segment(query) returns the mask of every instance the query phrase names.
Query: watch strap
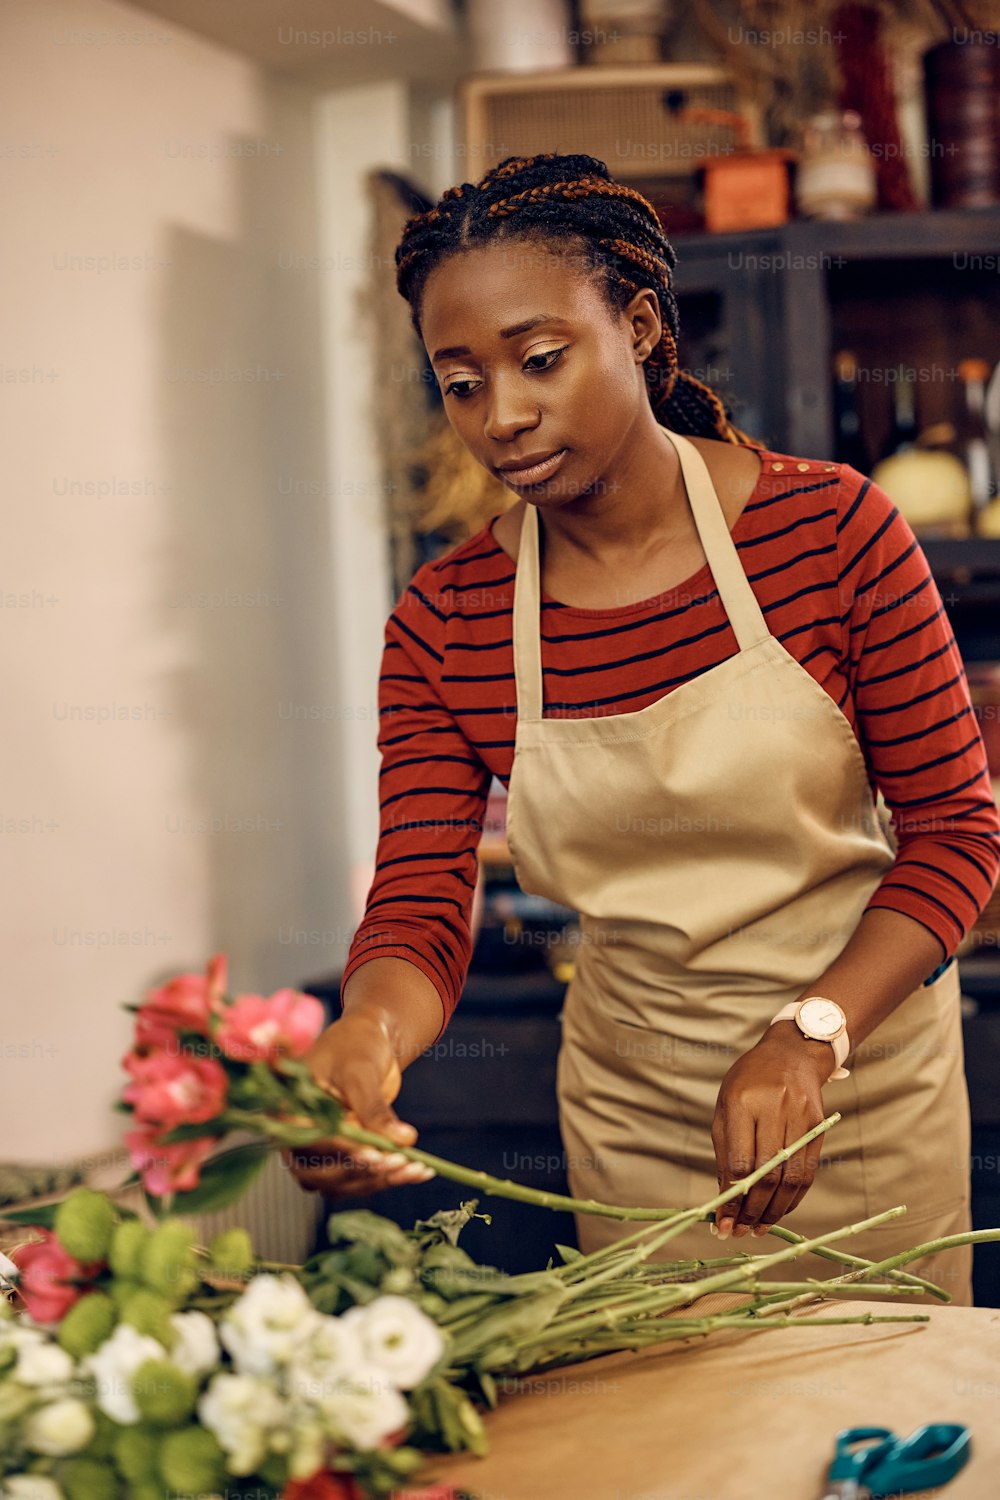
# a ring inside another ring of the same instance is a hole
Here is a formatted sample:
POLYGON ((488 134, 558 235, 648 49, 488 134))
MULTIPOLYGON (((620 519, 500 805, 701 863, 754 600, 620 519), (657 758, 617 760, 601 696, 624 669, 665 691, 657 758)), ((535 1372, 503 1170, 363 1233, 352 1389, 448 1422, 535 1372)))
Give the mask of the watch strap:
MULTIPOLYGON (((850 1050, 849 1039, 846 1030, 829 1041, 834 1053, 835 1067, 827 1081, 850 1077, 850 1070, 842 1066, 850 1050)), ((787 1003, 775 1014, 769 1024, 785 1019, 796 1020, 801 999, 787 1003)), ((802 999, 819 998, 827 998, 823 997, 806 996, 802 999)))

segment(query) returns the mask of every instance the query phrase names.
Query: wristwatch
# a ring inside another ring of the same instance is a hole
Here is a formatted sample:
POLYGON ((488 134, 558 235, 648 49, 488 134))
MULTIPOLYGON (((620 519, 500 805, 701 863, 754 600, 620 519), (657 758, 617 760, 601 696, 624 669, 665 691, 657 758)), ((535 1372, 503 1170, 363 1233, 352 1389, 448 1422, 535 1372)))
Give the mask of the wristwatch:
POLYGON ((847 1078, 850 1071, 841 1065, 850 1050, 845 1013, 836 1002, 821 996, 809 996, 799 1001, 793 1001, 782 1008, 772 1019, 771 1024, 781 1020, 793 1019, 806 1038, 830 1042, 832 1046, 836 1065, 828 1080, 847 1078))

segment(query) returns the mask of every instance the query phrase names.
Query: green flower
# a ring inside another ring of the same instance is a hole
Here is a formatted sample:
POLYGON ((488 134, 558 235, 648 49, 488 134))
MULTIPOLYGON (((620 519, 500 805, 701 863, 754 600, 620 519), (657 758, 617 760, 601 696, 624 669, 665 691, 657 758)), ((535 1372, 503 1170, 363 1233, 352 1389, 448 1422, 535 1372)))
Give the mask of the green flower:
POLYGON ((211 1261, 213 1268, 233 1278, 241 1276, 255 1264, 255 1258, 251 1240, 246 1230, 236 1227, 222 1232, 213 1239, 210 1248, 211 1261))
POLYGON ((136 1484, 155 1484, 157 1478, 156 1459, 156 1435, 151 1428, 138 1425, 117 1429, 112 1448, 114 1459, 123 1476, 129 1481, 130 1487, 136 1484))
POLYGON ((58 1470, 58 1481, 69 1500, 117 1500, 119 1493, 119 1483, 114 1471, 106 1462, 88 1457, 78 1457, 70 1460, 58 1470))
POLYGON ((140 1291, 147 1290, 137 1281, 126 1277, 120 1279, 112 1280, 108 1286, 107 1292, 119 1316, 131 1297, 140 1291))
POLYGON ((111 1236, 109 1255, 109 1263, 116 1276, 138 1279, 141 1249, 144 1243, 150 1236, 150 1232, 139 1219, 128 1219, 116 1225, 111 1236))
POLYGON ((66 1313, 58 1327, 56 1336, 61 1347, 77 1360, 96 1350, 110 1335, 116 1320, 116 1309, 111 1297, 102 1292, 96 1291, 84 1296, 66 1313))
POLYGON ((199 1495, 218 1489, 225 1479, 225 1456, 223 1450, 210 1432, 203 1428, 192 1427, 165 1434, 159 1445, 157 1463, 160 1479, 170 1490, 190 1495, 199 1495))
POLYGON ((192 1376, 166 1360, 148 1359, 140 1365, 131 1378, 131 1390, 141 1417, 157 1427, 174 1427, 186 1421, 193 1413, 197 1397, 197 1384, 192 1376))
POLYGON ((195 1236, 193 1229, 180 1219, 167 1219, 157 1226, 140 1249, 139 1276, 147 1286, 163 1294, 176 1304, 184 1299, 197 1285, 194 1254, 195 1236))
POLYGON ((170 1320, 173 1309, 167 1298, 143 1286, 134 1292, 124 1303, 121 1309, 121 1321, 130 1325, 139 1332, 150 1336, 162 1344, 168 1351, 173 1344, 174 1332, 170 1320))
POLYGON ((107 1256, 115 1223, 115 1213, 111 1201, 103 1194, 82 1186, 70 1193, 58 1206, 53 1223, 56 1237, 70 1255, 83 1262, 102 1260, 107 1256))
POLYGON ((116 1435, 121 1429, 105 1413, 95 1406, 90 1406, 89 1410, 95 1427, 94 1435, 86 1447, 84 1456, 97 1459, 106 1459, 112 1456, 116 1435))

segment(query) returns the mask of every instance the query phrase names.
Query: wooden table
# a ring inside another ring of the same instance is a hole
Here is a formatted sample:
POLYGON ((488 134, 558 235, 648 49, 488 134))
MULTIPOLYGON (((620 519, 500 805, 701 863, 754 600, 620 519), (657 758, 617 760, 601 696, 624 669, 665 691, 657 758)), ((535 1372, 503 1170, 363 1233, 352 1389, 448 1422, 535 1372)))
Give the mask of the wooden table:
MULTIPOLYGON (((904 1435, 930 1421, 962 1421, 972 1429, 973 1456, 954 1481, 936 1493, 948 1500, 996 1500, 1000 1493, 1000 1309, 828 1300, 810 1310, 813 1315, 919 1312, 929 1314, 929 1323, 795 1327, 755 1334, 732 1330, 636 1353, 616 1354, 508 1384, 497 1410, 485 1417, 492 1452, 484 1459, 455 1454, 428 1464, 427 1476, 470 1491, 480 1500, 817 1500, 823 1485, 837 1430, 854 1424, 882 1425, 904 1435)), ((698 1311, 711 1312, 740 1299, 718 1295, 703 1299, 698 1311)))

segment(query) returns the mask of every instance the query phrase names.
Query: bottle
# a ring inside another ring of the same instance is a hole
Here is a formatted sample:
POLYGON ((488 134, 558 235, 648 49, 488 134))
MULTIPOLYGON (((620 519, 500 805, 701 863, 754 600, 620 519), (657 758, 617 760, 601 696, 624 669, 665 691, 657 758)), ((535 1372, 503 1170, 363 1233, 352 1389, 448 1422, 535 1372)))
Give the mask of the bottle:
POLYGON ((983 359, 971 358, 959 362, 958 374, 963 386, 962 406, 958 426, 959 451, 968 473, 973 514, 973 529, 977 530, 980 517, 996 493, 996 479, 992 467, 988 432, 985 419, 985 383, 990 373, 988 364, 983 359))
POLYGON ((857 400, 857 360, 853 351, 844 349, 837 352, 834 357, 835 384, 834 389, 834 456, 836 462, 847 464, 863 474, 868 472, 868 455, 862 436, 857 400))
POLYGON ((892 420, 889 434, 883 447, 880 457, 884 459, 906 451, 916 446, 918 431, 916 417, 915 390, 915 370, 902 364, 896 368, 892 399, 892 420))

